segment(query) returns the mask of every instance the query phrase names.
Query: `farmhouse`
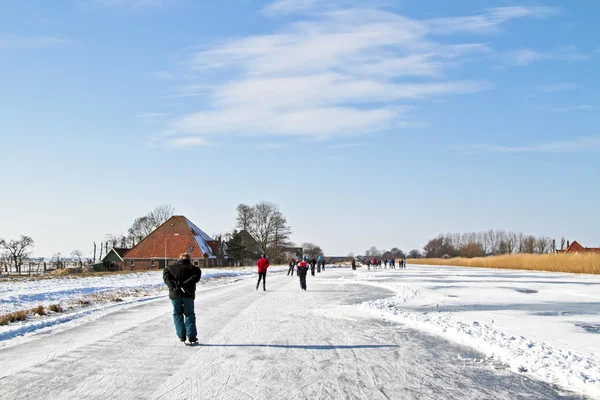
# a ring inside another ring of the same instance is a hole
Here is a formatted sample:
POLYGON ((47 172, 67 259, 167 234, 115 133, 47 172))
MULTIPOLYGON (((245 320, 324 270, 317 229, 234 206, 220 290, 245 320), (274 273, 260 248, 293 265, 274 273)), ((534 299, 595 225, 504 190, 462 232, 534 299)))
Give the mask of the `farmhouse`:
POLYGON ((600 254, 600 248, 592 248, 584 247, 577 242, 578 241, 573 241, 573 242, 569 244, 568 242, 567 247, 565 250, 556 250, 556 253, 561 254, 566 254, 589 253, 596 253, 600 254))
POLYGON ((202 267, 227 266, 226 248, 221 239, 215 240, 209 236, 184 216, 173 216, 130 250, 123 256, 124 270, 137 270, 162 269, 176 262, 180 254, 187 252, 190 256, 193 264, 202 267))
POLYGON ((103 265, 104 270, 111 271, 116 271, 124 269, 124 261, 123 256, 131 249, 125 248, 112 248, 107 254, 101 261, 102 267, 103 265))

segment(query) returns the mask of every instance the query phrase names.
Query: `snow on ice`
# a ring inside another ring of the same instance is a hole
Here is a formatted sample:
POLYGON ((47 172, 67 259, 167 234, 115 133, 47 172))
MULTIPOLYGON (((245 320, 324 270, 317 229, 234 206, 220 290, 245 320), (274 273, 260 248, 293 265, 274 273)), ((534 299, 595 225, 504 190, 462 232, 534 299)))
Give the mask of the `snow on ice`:
POLYGON ((367 307, 384 312, 386 316, 413 328, 441 336, 449 340, 472 347, 484 353, 493 361, 504 363, 514 372, 526 373, 535 378, 595 397, 600 397, 600 335, 590 327, 600 327, 600 296, 598 292, 600 277, 591 275, 469 268, 428 266, 410 266, 405 270, 360 270, 348 279, 354 282, 373 285, 393 290, 396 296, 365 303, 367 307))

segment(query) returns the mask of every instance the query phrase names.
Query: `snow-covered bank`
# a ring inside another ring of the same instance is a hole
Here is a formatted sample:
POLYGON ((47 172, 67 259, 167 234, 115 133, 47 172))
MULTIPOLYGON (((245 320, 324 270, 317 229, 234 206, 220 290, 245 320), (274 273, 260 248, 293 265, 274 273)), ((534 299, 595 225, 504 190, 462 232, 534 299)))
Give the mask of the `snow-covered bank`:
MULTIPOLYGON (((137 273, 91 276, 82 277, 70 276, 41 279, 21 279, 0 281, 0 315, 21 310, 28 310, 41 305, 47 308, 51 304, 60 304, 64 309, 65 313, 50 313, 44 316, 29 315, 27 320, 0 326, 0 346, 4 346, 12 339, 46 328, 69 322, 73 325, 78 319, 86 319, 82 323, 101 316, 107 313, 134 305, 141 302, 167 296, 167 291, 162 278, 162 271, 149 271, 137 273)), ((203 275, 198 290, 203 290, 216 285, 220 285, 255 275, 256 267, 246 267, 236 268, 203 269, 203 275)), ((280 272, 288 268, 282 266, 271 266, 269 272, 280 272)))
POLYGON ((367 271, 363 268, 353 274, 348 280, 388 288, 397 294, 393 297, 374 301, 364 304, 372 309, 383 311, 382 315, 410 326, 477 349, 490 357, 507 365, 511 370, 588 395, 600 398, 600 337, 597 329, 600 325, 600 296, 597 291, 600 286, 600 276, 452 267, 411 266, 404 270, 381 270, 367 271))

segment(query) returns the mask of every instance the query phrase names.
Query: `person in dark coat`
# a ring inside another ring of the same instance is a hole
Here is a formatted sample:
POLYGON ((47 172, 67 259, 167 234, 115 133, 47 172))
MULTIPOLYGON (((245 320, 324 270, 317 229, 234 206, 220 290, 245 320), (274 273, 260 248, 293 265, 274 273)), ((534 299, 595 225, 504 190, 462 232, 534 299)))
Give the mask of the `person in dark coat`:
POLYGON ((313 276, 315 276, 315 269, 317 262, 318 261, 314 258, 310 260, 310 264, 311 274, 313 276))
POLYGON ((352 270, 356 270, 356 262, 354 258, 353 258, 351 263, 352 269, 352 270))
POLYGON ((266 291, 266 274, 267 270, 270 265, 270 264, 269 260, 265 257, 267 256, 263 254, 259 260, 257 261, 258 275, 258 280, 256 286, 256 290, 258 290, 261 281, 262 279, 263 285, 263 291, 266 291))
POLYGON ((301 289, 306 291, 307 288, 306 283, 306 278, 308 271, 309 267, 305 256, 304 259, 298 264, 297 269, 297 274, 299 278, 300 282, 301 289))
POLYGON ((169 294, 173 307, 173 316, 176 333, 180 341, 185 342, 186 336, 191 344, 197 342, 197 332, 194 305, 196 285, 201 278, 201 271, 199 267, 192 265, 189 254, 185 253, 180 255, 178 262, 165 268, 163 272, 163 279, 169 290, 169 294))
POLYGON ((291 274, 293 277, 294 269, 296 264, 296 260, 294 259, 292 259, 289 264, 289 267, 287 275, 289 276, 291 274))

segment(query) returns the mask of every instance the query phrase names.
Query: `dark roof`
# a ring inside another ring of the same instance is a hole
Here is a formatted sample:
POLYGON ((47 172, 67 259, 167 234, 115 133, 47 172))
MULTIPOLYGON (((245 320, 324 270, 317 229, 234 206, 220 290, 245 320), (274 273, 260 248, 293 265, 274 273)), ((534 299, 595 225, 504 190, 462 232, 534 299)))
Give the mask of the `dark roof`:
POLYGON ((130 250, 132 250, 129 248, 115 248, 111 249, 114 250, 121 258, 130 250))

